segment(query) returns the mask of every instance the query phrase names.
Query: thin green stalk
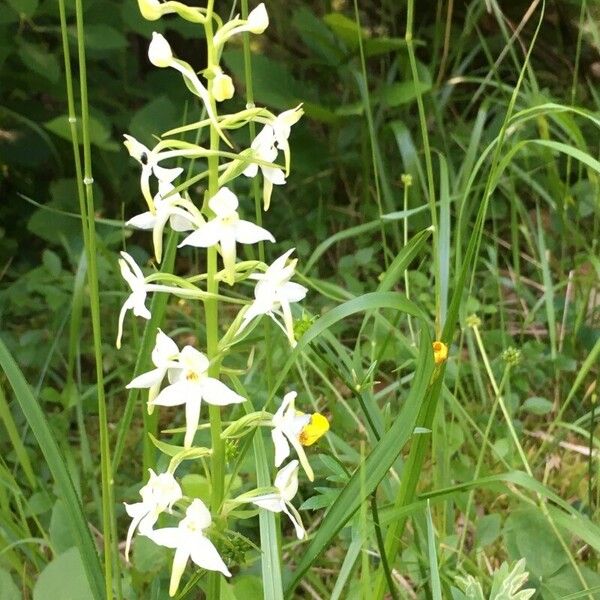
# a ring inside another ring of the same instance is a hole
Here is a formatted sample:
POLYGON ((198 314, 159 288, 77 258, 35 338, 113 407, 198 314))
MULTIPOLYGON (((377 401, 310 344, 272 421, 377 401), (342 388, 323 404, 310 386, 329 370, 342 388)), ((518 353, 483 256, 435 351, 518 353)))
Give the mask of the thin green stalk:
POLYGON ((369 133, 372 165, 375 185, 376 200, 380 222, 380 230, 383 247, 384 263, 387 270, 388 265, 388 248, 385 230, 382 220, 383 211, 381 198, 380 179, 375 147, 375 142, 376 138, 368 87, 365 55, 362 40, 362 32, 358 7, 358 0, 354 0, 355 17, 357 25, 359 51, 360 55, 362 81, 363 93, 361 94, 364 98, 366 116, 369 133))
MULTIPOLYGON (((435 187, 433 170, 427 125, 427 121, 422 94, 419 93, 416 98, 418 108, 420 127, 424 151, 426 167, 428 192, 428 202, 430 210, 431 222, 433 227, 432 252, 434 275, 435 301, 435 338, 440 340, 442 327, 441 304, 440 268, 439 263, 437 213, 436 208, 435 187)), ((407 21, 405 38, 414 86, 419 88, 420 82, 415 55, 413 37, 414 5, 414 0, 407 0, 407 21)))
MULTIPOLYGON (((98 278, 96 236, 94 214, 93 177, 92 172, 86 62, 82 0, 76 0, 75 6, 80 83, 83 148, 83 182, 85 190, 85 206, 82 205, 82 215, 88 267, 88 283, 90 290, 90 302, 97 385, 101 473, 105 588, 106 598, 113 598, 115 592, 113 584, 113 561, 115 569, 115 577, 120 584, 118 553, 113 554, 113 536, 115 529, 113 492, 106 405, 104 385, 98 278), (87 237, 85 232, 87 227, 87 237)), ((117 586, 117 597, 121 596, 119 586, 117 586)))
MULTIPOLYGON (((221 437, 222 426, 221 419, 221 407, 210 404, 209 410, 212 452, 211 459, 211 509, 214 514, 219 514, 223 499, 225 471, 224 443, 221 437)), ((220 364, 216 358, 218 351, 218 300, 214 297, 209 297, 204 301, 205 316, 207 357, 211 361, 208 373, 210 377, 219 378, 220 364)), ((207 158, 208 170, 208 186, 207 193, 209 198, 215 195, 218 190, 219 166, 219 158, 217 154, 220 144, 219 133, 211 122, 210 127, 210 145, 211 155, 207 158)), ((207 6, 205 30, 207 49, 207 66, 209 70, 216 65, 218 59, 215 54, 213 24, 214 0, 209 0, 207 6)), ((217 251, 215 246, 207 249, 207 293, 216 295, 219 291, 219 283, 216 278, 217 268, 217 251)), ((207 598, 220 598, 221 582, 221 573, 214 571, 208 571, 208 576, 207 598)), ((213 79, 208 81, 208 90, 212 109, 216 115, 216 105, 212 93, 213 79)))
MULTIPOLYGON (((403 200, 403 209, 406 214, 408 210, 408 191, 412 183, 412 177, 409 175, 404 175, 403 178, 404 189, 403 200)), ((403 220, 403 239, 404 247, 406 247, 408 243, 408 218, 406 215, 403 220)), ((404 269, 405 292, 406 296, 410 301, 410 291, 408 269, 404 269)), ((412 344, 416 346, 416 337, 413 326, 411 316, 408 314, 408 323, 412 344)))

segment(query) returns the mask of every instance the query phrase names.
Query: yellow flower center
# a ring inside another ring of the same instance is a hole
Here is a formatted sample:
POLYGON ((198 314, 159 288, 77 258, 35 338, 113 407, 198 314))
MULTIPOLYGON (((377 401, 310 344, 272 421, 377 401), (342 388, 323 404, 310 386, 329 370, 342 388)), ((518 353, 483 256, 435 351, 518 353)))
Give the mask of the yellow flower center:
POLYGON ((434 361, 437 366, 442 363, 447 359, 448 353, 448 347, 442 341, 436 341, 432 343, 434 355, 434 361))
POLYGON ((197 372, 193 371, 189 371, 186 375, 186 380, 194 382, 196 382, 199 380, 199 376, 197 372))
POLYGON ((324 416, 319 413, 314 413, 310 418, 310 420, 308 424, 304 426, 299 435, 299 441, 304 446, 309 446, 313 444, 325 434, 329 429, 329 422, 324 416))

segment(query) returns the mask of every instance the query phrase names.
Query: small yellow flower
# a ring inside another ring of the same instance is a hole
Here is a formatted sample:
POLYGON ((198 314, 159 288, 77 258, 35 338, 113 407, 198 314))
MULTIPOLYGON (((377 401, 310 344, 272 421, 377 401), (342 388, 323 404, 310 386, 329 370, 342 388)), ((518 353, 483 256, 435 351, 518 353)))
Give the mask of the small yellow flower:
POLYGON ((447 359, 448 353, 448 349, 447 345, 440 341, 434 341, 432 347, 433 345, 434 358, 435 364, 438 365, 442 363, 447 359))
POLYGON ((329 422, 321 413, 314 413, 310 418, 310 420, 302 429, 299 435, 299 441, 304 446, 309 446, 313 444, 325 434, 329 429, 329 422))

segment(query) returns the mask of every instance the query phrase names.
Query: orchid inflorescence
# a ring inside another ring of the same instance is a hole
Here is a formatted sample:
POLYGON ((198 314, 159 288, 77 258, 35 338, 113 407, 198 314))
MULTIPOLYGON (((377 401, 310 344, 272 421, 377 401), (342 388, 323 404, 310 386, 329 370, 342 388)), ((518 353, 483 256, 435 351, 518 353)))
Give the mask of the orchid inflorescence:
MULTIPOLYGON (((304 298, 308 288, 292 281, 297 261, 291 258, 294 249, 287 250, 271 264, 238 260, 239 245, 276 241, 269 231, 239 215, 240 200, 233 190, 232 181, 241 175, 250 179, 262 174, 264 211, 269 209, 274 185, 285 185, 291 162, 288 140, 291 128, 304 114, 301 105, 277 115, 266 109, 251 106, 234 114, 219 115, 215 104, 234 97, 234 82, 218 63, 224 45, 240 33, 262 34, 269 23, 266 7, 261 3, 244 19, 236 17, 225 24, 213 10, 214 0, 209 0, 207 8, 191 7, 176 1, 138 0, 140 11, 147 20, 155 20, 172 13, 205 28, 208 64, 203 72, 206 86, 191 65, 176 58, 165 36, 154 32, 147 54, 151 63, 160 68, 172 68, 180 72, 188 89, 198 98, 208 118, 166 133, 152 149, 126 134, 124 143, 130 155, 141 165, 140 188, 148 210, 130 219, 126 226, 151 231, 156 263, 163 261, 163 238, 167 229, 187 234, 178 246, 193 246, 221 254, 223 270, 207 267, 207 273, 185 278, 163 271, 146 276, 130 254, 122 251, 119 263, 122 275, 131 290, 119 314, 117 348, 121 343, 127 310, 149 321, 152 315, 146 304, 148 293, 168 293, 184 299, 242 304, 240 311, 211 354, 208 339, 206 354, 188 344, 182 348, 159 328, 151 358, 154 368, 135 377, 126 388, 148 389, 147 409, 150 414, 156 407, 185 406, 185 434, 182 448, 171 445, 169 469, 158 474, 151 470, 149 480, 140 490, 141 502, 124 505, 131 521, 124 549, 127 561, 135 531, 163 547, 175 549, 169 593, 174 596, 189 558, 200 568, 232 576, 209 534, 214 519, 202 499, 186 497, 174 474, 182 462, 212 456, 213 449, 193 446, 200 422, 202 400, 216 408, 246 402, 246 398, 219 379, 220 364, 236 343, 247 337, 262 315, 268 315, 283 332, 292 348, 296 344, 291 306, 304 298), (207 160, 208 186, 201 209, 192 202, 187 189, 202 177, 195 176, 193 181, 178 181, 185 171, 172 160, 207 160), (249 148, 236 153, 226 132, 254 122, 262 126, 249 148), (252 301, 219 293, 219 283, 233 285, 241 281, 256 282, 252 301), (169 136, 206 127, 211 133, 210 149, 169 136), (177 526, 156 527, 164 513, 181 516, 177 526), (220 150, 221 141, 229 148, 220 150), (275 162, 282 156, 283 164, 275 162)), ((311 481, 315 478, 304 449, 318 440, 330 428, 327 419, 319 413, 305 414, 295 408, 296 392, 288 392, 276 413, 250 412, 227 426, 220 434, 221 441, 234 440, 262 426, 271 428, 277 472, 273 487, 263 487, 221 502, 217 521, 222 522, 238 505, 252 504, 260 509, 288 515, 300 540, 306 536, 301 517, 291 502, 297 491, 300 465, 311 481), (297 458, 282 466, 294 449, 297 458)))

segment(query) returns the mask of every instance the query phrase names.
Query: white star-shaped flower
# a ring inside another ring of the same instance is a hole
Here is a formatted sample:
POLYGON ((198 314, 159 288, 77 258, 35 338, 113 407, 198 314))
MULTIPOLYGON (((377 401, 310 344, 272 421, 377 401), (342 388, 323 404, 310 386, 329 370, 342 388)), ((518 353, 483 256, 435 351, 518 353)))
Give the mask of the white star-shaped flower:
POLYGON ((120 254, 119 264, 122 276, 131 288, 131 293, 123 305, 120 312, 118 326, 118 332, 116 346, 120 349, 122 335, 124 318, 127 310, 132 310, 134 315, 142 317, 147 320, 151 319, 151 314, 145 305, 147 293, 147 285, 145 281, 143 273, 132 257, 127 253, 122 251, 120 254))
POLYGON ((153 242, 157 262, 160 263, 162 258, 162 242, 164 229, 168 221, 173 230, 179 232, 192 230, 201 225, 204 221, 200 213, 192 203, 184 198, 178 193, 173 193, 175 187, 168 181, 159 181, 159 191, 153 199, 155 211, 147 211, 138 215, 127 221, 125 225, 140 229, 153 231, 153 242))
POLYGON ((143 535, 149 534, 161 513, 172 508, 173 504, 182 498, 182 491, 178 483, 170 472, 166 472, 158 475, 150 468, 150 478, 147 484, 140 489, 141 502, 130 504, 125 503, 126 512, 132 519, 127 535, 125 551, 125 557, 128 562, 131 542, 136 529, 143 535))
POLYGON ((251 502, 264 509, 274 512, 284 512, 290 519, 295 528, 298 539, 303 539, 306 534, 300 515, 291 502, 298 490, 298 475, 299 465, 298 460, 293 460, 277 473, 274 483, 277 493, 267 494, 252 498, 251 502))
POLYGON ((237 210, 239 203, 237 197, 229 189, 224 187, 219 190, 209 201, 209 208, 216 214, 213 219, 205 223, 183 240, 179 247, 188 245, 207 248, 219 244, 228 283, 233 284, 235 276, 236 243, 251 244, 264 240, 274 242, 275 240, 271 233, 251 222, 240 219, 237 210))
POLYGON ((152 352, 152 361, 156 368, 141 374, 133 379, 126 387, 128 389, 134 388, 139 389, 149 389, 148 404, 150 410, 153 406, 153 401, 159 393, 162 381, 169 371, 176 372, 181 368, 178 361, 180 353, 176 343, 159 329, 156 338, 155 346, 152 352))
POLYGON ((286 335, 292 346, 296 344, 294 336, 293 323, 290 304, 301 301, 309 290, 300 284, 289 281, 294 274, 297 260, 293 260, 286 264, 289 257, 295 249, 290 249, 271 264, 264 274, 258 273, 249 276, 257 281, 254 292, 255 299, 245 312, 239 332, 243 331, 250 321, 258 316, 266 314, 279 326, 286 335), (277 317, 281 317, 281 322, 277 317))
POLYGON ((200 499, 194 499, 186 512, 186 516, 180 521, 178 526, 155 529, 144 534, 157 544, 166 547, 175 549, 175 554, 173 562, 169 591, 170 597, 175 595, 189 558, 199 567, 208 570, 220 572, 229 578, 231 574, 214 545, 204 534, 204 530, 210 526, 212 521, 209 511, 200 499))
POLYGON ((169 376, 171 384, 163 389, 148 405, 175 406, 185 404, 186 420, 186 429, 184 441, 184 448, 190 448, 199 422, 201 403, 203 399, 210 404, 221 406, 244 402, 245 398, 235 392, 215 378, 208 376, 209 360, 204 354, 190 346, 185 346, 179 354, 177 370, 169 369, 169 376))

